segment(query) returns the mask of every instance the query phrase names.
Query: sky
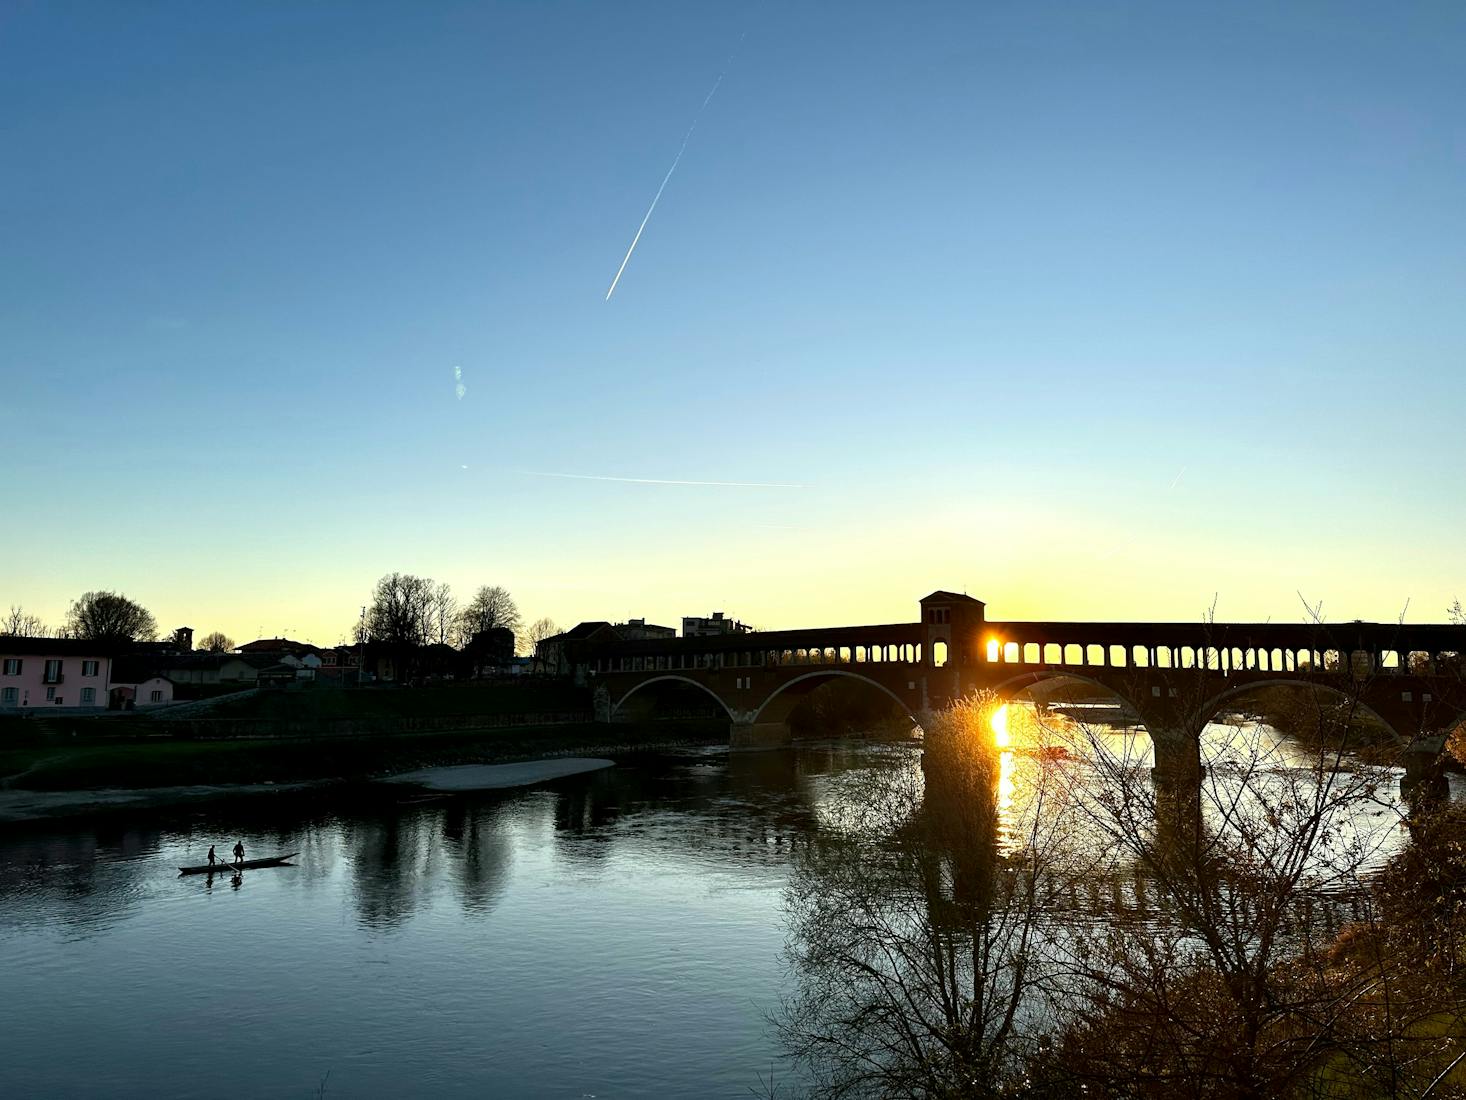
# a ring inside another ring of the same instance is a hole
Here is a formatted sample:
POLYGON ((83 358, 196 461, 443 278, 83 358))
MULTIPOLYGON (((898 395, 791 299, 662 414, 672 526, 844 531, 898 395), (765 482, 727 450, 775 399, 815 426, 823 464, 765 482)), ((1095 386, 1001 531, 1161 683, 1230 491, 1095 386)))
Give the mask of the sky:
POLYGON ((1466 585, 1462 464, 1466 399, 1466 9, 1455 3, 453 4, 48 4, 0 0, 0 450, 7 475, 0 524, 0 598, 57 623, 82 591, 118 589, 151 609, 163 626, 334 642, 348 634, 377 577, 396 570, 448 581, 465 600, 482 583, 510 588, 526 618, 676 621, 719 608, 763 628, 915 620, 918 598, 937 587, 969 592, 997 619, 1195 620, 1215 601, 1217 619, 1297 621, 1307 600, 1330 618, 1436 621, 1466 585), (694 119, 685 149, 609 301, 606 292, 694 119))

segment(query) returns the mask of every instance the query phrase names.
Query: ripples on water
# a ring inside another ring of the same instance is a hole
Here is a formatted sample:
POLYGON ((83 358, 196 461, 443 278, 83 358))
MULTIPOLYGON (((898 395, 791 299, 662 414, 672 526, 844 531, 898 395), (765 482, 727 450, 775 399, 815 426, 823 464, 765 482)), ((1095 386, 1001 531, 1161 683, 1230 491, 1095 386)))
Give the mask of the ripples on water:
MULTIPOLYGON (((749 755, 717 751, 625 761, 614 769, 523 792, 482 794, 404 805, 390 792, 357 803, 239 803, 227 809, 26 832, 0 840, 0 1096, 313 1096, 328 1073, 327 1096, 746 1096, 772 1068, 787 1082, 766 1019, 785 987, 783 898, 792 852, 833 810, 837 776, 855 767, 917 767, 917 747, 825 746, 749 755), (250 857, 299 850, 298 866, 212 877, 176 877, 177 864, 201 862, 210 842, 225 852, 241 837, 250 857)), ((1010 813, 1022 787, 1011 757, 1000 792, 1010 813)))

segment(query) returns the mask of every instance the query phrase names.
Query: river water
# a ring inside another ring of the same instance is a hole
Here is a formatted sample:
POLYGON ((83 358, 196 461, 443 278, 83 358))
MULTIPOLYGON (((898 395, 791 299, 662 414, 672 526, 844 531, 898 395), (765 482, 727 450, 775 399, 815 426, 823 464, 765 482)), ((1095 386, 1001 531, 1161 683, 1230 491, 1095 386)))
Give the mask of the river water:
POLYGON ((920 748, 851 744, 743 754, 717 749, 620 760, 616 768, 535 788, 409 803, 401 790, 287 802, 273 799, 27 830, 0 839, 0 1096, 32 1097, 687 1096, 747 1096, 773 1073, 784 1095, 792 1081, 766 1019, 787 987, 783 897, 793 851, 821 826, 840 773, 880 765, 914 766, 920 748), (298 867, 246 871, 241 879, 176 876, 178 864, 201 862, 211 842, 225 853, 241 837, 250 856, 299 851, 298 867))
POLYGON ((27 832, 0 840, 0 1097, 316 1096, 401 1096, 745 1096, 773 1071, 787 1081, 765 1020, 782 990, 782 894, 790 848, 813 827, 825 781, 871 752, 855 745, 745 755, 716 750, 621 761, 617 768, 536 788, 402 805, 400 789, 346 805, 240 803, 203 812, 27 832), (237 886, 227 877, 177 877, 177 864, 200 862, 211 842, 225 853, 238 837, 251 855, 299 851, 298 867, 246 871, 237 886))

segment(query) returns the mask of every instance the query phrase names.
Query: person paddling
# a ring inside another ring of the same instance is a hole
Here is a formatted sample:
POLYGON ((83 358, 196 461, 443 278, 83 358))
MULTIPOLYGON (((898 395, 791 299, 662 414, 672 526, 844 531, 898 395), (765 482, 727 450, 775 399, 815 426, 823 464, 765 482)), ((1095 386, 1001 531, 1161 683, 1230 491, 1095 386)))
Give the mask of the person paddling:
POLYGON ((244 863, 245 849, 241 841, 237 841, 233 849, 236 865, 244 863))
POLYGON ((208 852, 208 863, 211 868, 215 865, 216 861, 215 845, 211 845, 208 852))

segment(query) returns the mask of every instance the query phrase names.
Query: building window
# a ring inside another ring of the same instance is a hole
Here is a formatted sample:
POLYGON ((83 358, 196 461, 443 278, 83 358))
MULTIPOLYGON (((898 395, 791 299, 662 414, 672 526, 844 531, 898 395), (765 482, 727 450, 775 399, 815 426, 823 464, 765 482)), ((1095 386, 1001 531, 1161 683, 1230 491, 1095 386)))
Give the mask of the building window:
POLYGON ((58 659, 54 660, 46 660, 44 664, 44 671, 43 682, 50 684, 60 683, 62 679, 62 661, 58 659))
POLYGON ((163 700, 163 692, 160 690, 152 690, 150 694, 150 701, 154 703, 161 703, 163 700))
POLYGON ((18 703, 18 689, 14 687, 8 687, 0 691, 0 705, 11 706, 16 706, 18 703))
POLYGON ((54 701, 56 697, 56 689, 53 687, 46 687, 46 700, 50 702, 54 701))
POLYGON ((81 689, 81 696, 80 700, 83 705, 95 705, 95 689, 90 687, 81 689))
POLYGON ((22 669, 22 660, 17 658, 5 658, 3 664, 3 674, 7 676, 16 676, 20 674, 22 669))
POLYGON ((96 660, 84 660, 82 663, 82 675, 85 677, 94 677, 98 675, 99 667, 99 662, 96 660))

